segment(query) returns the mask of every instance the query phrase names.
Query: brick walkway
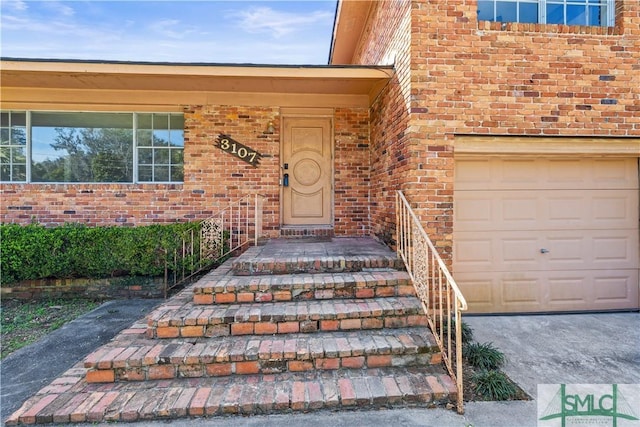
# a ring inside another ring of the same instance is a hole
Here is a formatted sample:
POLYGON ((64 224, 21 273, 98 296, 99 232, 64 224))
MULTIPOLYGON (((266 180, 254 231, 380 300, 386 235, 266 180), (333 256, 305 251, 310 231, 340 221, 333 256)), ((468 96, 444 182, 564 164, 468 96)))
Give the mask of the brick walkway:
POLYGON ((251 414, 345 408, 387 407, 413 405, 443 405, 455 400, 456 387, 441 366, 441 356, 425 323, 406 273, 393 268, 398 266, 395 255, 370 239, 335 239, 322 243, 305 243, 277 240, 248 250, 239 258, 230 260, 159 307, 146 318, 136 323, 36 394, 6 421, 6 425, 44 423, 91 422, 118 420, 125 421, 233 414, 251 414))

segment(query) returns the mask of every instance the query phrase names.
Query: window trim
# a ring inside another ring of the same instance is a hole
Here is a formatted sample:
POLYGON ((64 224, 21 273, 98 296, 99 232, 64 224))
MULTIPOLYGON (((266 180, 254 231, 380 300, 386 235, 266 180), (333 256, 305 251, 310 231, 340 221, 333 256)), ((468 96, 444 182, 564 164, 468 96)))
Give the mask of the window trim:
MULTIPOLYGON (((521 22, 518 15, 517 21, 498 21, 495 19, 497 2, 500 1, 518 4, 522 3, 533 3, 538 4, 538 22, 535 24, 548 25, 573 25, 575 24, 559 23, 547 23, 547 4, 562 4, 564 9, 564 15, 566 21, 566 11, 567 5, 579 5, 589 7, 590 5, 587 0, 491 0, 494 8, 493 13, 494 19, 490 20, 478 19, 481 21, 507 23, 514 23, 531 24, 526 22, 521 22)), ((581 25, 579 26, 591 27, 606 28, 615 26, 615 0, 601 0, 603 4, 593 4, 593 6, 602 5, 606 6, 606 14, 605 19, 606 21, 604 25, 581 25)), ((515 13, 519 14, 519 8, 517 8, 515 13)))
MULTIPOLYGON (((7 118, 6 126, 8 139, 5 146, 0 140, 0 144, 3 148, 7 148, 8 158, 6 163, 2 163, 3 166, 7 164, 9 171, 9 180, 0 182, 13 183, 22 183, 26 181, 13 180, 15 167, 24 166, 25 177, 29 176, 27 171, 29 160, 28 144, 29 138, 27 130, 28 130, 27 112, 23 110, 6 110, 7 118), (24 132, 25 144, 23 145, 14 143, 14 127, 24 128, 24 132), (19 147, 23 147, 24 152, 25 164, 14 162, 14 150, 19 147), (24 125, 14 125, 14 116, 20 116, 24 113, 24 125)), ((0 126, 0 127, 5 128, 5 126, 0 126)))
MULTIPOLYGON (((4 181, 0 180, 0 184, 5 185, 17 184, 50 185, 179 185, 184 184, 184 142, 181 148, 183 151, 183 160, 182 164, 183 178, 181 181, 138 181, 138 170, 139 166, 138 161, 138 116, 144 114, 163 114, 169 116, 168 124, 171 125, 171 121, 170 117, 173 115, 184 115, 184 113, 175 112, 135 111, 137 112, 125 111, 112 111, 112 113, 121 114, 133 114, 132 127, 132 148, 133 152, 132 159, 132 164, 133 170, 132 177, 132 181, 120 182, 111 181, 97 182, 92 182, 84 181, 80 182, 52 181, 43 182, 39 181, 32 181, 31 171, 32 167, 32 112, 71 113, 84 113, 88 114, 99 113, 103 113, 103 111, 79 111, 57 110, 24 110, 4 109, 0 112, 15 113, 25 113, 26 139, 26 179, 23 181, 4 181)), ((171 173, 168 178, 171 179, 171 173)), ((184 126, 182 130, 184 134, 184 126)))

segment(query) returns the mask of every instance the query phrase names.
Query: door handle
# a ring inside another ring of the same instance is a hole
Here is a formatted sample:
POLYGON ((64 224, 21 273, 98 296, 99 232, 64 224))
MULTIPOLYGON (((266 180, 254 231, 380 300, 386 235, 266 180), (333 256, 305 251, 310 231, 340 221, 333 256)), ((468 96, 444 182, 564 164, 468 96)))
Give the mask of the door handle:
POLYGON ((549 250, 544 248, 541 248, 540 251, 541 254, 545 254, 549 252, 549 250))
POLYGON ((289 174, 287 173, 286 172, 283 176, 283 185, 284 187, 288 187, 289 185, 289 174))

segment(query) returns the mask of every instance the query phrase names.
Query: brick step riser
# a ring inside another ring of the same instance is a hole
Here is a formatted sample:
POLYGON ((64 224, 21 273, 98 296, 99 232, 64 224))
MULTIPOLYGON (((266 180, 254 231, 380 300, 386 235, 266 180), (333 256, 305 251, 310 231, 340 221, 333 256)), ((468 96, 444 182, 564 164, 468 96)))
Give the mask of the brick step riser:
POLYGON ((272 286, 261 286, 257 284, 241 286, 235 286, 201 287, 194 289, 194 304, 201 305, 290 301, 341 299, 348 299, 353 298, 362 299, 382 297, 415 296, 415 289, 409 280, 400 279, 393 281, 396 283, 383 283, 379 281, 330 283, 300 283, 272 286))
POLYGON ((301 227, 289 228, 284 227, 280 231, 280 237, 284 239, 308 241, 314 242, 315 241, 327 241, 334 236, 334 229, 325 227, 323 228, 299 228, 301 227))
POLYGON ((440 354, 420 353, 422 354, 353 356, 341 358, 325 358, 310 360, 268 360, 246 361, 199 364, 162 364, 140 367, 88 371, 86 380, 90 383, 161 380, 185 378, 195 378, 218 377, 236 375, 273 374, 331 370, 346 369, 366 369, 392 367, 404 367, 436 365, 442 361, 440 354))
POLYGON ((387 328, 398 328, 422 326, 428 326, 427 318, 422 313, 414 314, 416 312, 399 315, 389 314, 377 317, 370 317, 337 319, 333 318, 324 320, 298 320, 277 322, 269 321, 237 321, 221 319, 220 323, 210 324, 154 327, 149 327, 146 334, 147 338, 156 339, 215 337, 250 335, 265 335, 340 331, 371 330, 387 328))
POLYGON ((322 273, 333 273, 356 272, 365 271, 372 268, 388 268, 398 270, 404 270, 403 261, 390 257, 388 258, 350 259, 341 258, 292 260, 278 261, 279 260, 262 261, 237 261, 232 263, 232 270, 234 275, 241 276, 272 275, 295 274, 307 273, 311 274, 322 273))
POLYGON ((255 376, 241 376, 242 382, 230 382, 221 377, 207 380, 208 384, 189 385, 175 382, 185 380, 167 380, 165 386, 129 392, 123 400, 123 393, 107 390, 87 393, 86 410, 81 412, 76 410, 78 405, 71 405, 68 397, 63 393, 50 400, 50 394, 32 398, 34 410, 25 409, 6 420, 6 425, 55 423, 60 424, 74 423, 129 422, 148 420, 167 420, 179 417, 204 417, 234 415, 253 415, 349 409, 404 408, 418 405, 427 407, 444 405, 455 402, 457 396, 455 386, 448 376, 441 374, 404 373, 390 376, 352 377, 337 378, 329 375, 318 378, 296 378, 289 381, 279 381, 275 375, 255 376))

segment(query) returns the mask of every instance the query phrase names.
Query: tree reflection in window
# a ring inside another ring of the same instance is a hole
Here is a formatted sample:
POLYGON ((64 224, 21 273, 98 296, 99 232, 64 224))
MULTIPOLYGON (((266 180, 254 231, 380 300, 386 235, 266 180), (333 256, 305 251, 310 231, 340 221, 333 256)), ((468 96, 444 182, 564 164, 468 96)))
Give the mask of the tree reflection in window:
POLYGON ((31 174, 33 182, 133 182, 133 114, 113 113, 34 113, 32 115, 32 167, 31 174))
POLYGON ((137 182, 183 182, 184 120, 182 114, 132 114, 128 113, 32 112, 31 117, 31 182, 109 183, 134 182, 134 172, 138 172, 137 182), (134 167, 134 115, 138 119, 137 141, 138 171, 134 167))

